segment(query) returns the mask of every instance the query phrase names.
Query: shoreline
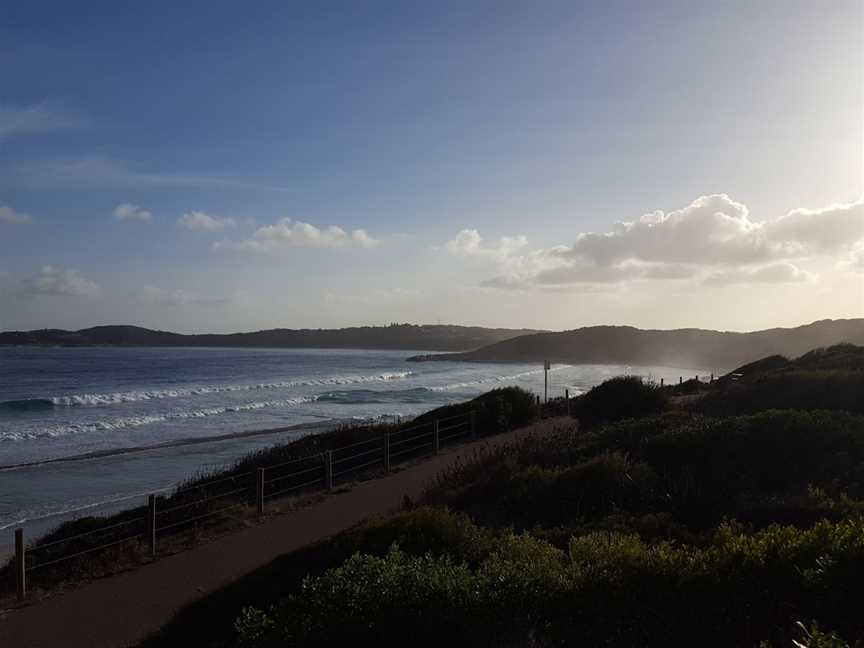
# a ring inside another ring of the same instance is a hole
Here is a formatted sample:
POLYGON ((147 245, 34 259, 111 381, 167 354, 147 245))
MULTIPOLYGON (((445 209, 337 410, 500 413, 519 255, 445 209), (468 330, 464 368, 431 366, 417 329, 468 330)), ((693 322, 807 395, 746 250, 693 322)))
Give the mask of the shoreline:
POLYGON ((253 430, 203 437, 187 437, 150 445, 136 446, 99 450, 81 454, 58 457, 14 464, 0 465, 0 473, 19 469, 30 468, 53 464, 91 460, 157 450, 225 441, 305 430, 316 431, 327 431, 347 422, 341 419, 331 419, 317 423, 301 423, 284 427, 259 430, 253 430))

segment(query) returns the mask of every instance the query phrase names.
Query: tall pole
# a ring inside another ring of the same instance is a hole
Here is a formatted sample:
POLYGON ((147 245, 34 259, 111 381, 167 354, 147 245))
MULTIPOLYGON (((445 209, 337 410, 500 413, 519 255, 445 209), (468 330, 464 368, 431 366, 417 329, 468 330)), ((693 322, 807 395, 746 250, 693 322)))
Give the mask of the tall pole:
POLYGON ((548 403, 548 372, 550 368, 550 364, 548 360, 544 361, 544 403, 548 403))

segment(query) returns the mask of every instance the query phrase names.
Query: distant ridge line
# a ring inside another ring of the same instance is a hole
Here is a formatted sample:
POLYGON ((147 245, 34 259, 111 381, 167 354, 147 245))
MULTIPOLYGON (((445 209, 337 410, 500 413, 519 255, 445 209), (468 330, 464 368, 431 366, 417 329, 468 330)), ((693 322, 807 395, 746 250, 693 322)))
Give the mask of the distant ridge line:
POLYGON ((539 332, 534 329, 513 329, 442 325, 395 324, 387 326, 370 326, 335 329, 275 329, 225 334, 182 334, 126 325, 99 326, 73 331, 54 329, 4 332, 0 333, 0 346, 52 346, 75 347, 91 346, 108 347, 207 347, 262 348, 331 348, 356 349, 454 351, 466 351, 514 337, 539 332))
POLYGON ((823 320, 792 328, 775 328, 749 332, 735 332, 690 328, 671 330, 644 330, 629 326, 594 326, 560 332, 539 332, 493 343, 469 352, 413 356, 409 360, 424 361, 500 362, 505 363, 539 363, 545 361, 572 364, 625 364, 684 367, 725 370, 771 355, 796 357, 813 349, 844 343, 864 345, 864 318, 823 320))

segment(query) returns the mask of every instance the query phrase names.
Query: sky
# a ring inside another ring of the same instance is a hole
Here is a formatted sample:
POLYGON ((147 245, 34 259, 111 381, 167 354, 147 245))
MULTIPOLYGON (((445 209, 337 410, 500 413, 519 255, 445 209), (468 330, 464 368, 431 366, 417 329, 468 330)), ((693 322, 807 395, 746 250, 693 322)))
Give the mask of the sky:
POLYGON ((367 325, 401 322, 568 329, 595 324, 752 330, 864 315, 864 10, 859 0, 724 2, 374 2, 51 2, 11 0, 0 5, 0 330, 130 324, 186 332, 367 325))

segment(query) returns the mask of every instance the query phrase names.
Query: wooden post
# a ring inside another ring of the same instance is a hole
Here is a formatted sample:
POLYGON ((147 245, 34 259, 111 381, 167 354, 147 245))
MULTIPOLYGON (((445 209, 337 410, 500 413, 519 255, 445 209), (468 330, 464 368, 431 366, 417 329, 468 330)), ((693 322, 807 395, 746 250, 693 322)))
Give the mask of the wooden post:
POLYGON ((148 550, 151 557, 155 558, 156 554, 156 496, 152 493, 148 498, 147 532, 148 550))
POLYGON ((333 489, 333 474, 332 451, 328 450, 324 452, 325 484, 325 489, 329 491, 333 489))
POLYGON ((257 472, 256 490, 257 516, 262 517, 264 513, 264 497, 265 475, 265 468, 259 468, 257 472))
POLYGON ((679 385, 683 384, 683 377, 679 376, 679 385))
POLYGON ((383 454, 384 468, 386 472, 390 472, 390 433, 385 433, 383 436, 383 454))
POLYGON ((565 389, 566 416, 567 415, 569 417, 571 413, 570 408, 570 400, 569 389, 565 389))
POLYGON ((662 377, 660 380, 660 387, 663 388, 664 386, 664 380, 662 377))
POLYGON ((26 594, 26 574, 25 557, 24 534, 23 528, 19 528, 15 530, 15 568, 16 580, 17 600, 24 601, 26 594))
POLYGON ((435 455, 439 454, 440 448, 439 422, 439 420, 435 419, 433 423, 433 451, 435 455))

